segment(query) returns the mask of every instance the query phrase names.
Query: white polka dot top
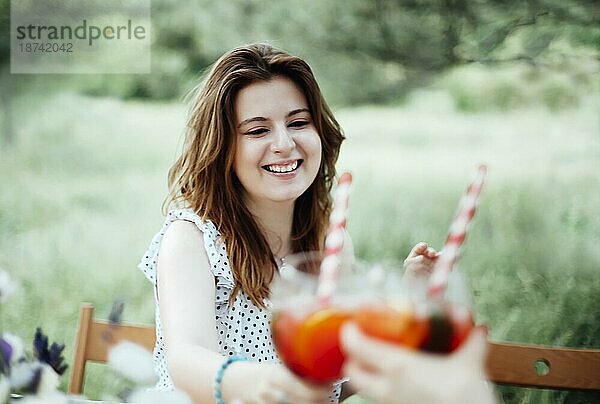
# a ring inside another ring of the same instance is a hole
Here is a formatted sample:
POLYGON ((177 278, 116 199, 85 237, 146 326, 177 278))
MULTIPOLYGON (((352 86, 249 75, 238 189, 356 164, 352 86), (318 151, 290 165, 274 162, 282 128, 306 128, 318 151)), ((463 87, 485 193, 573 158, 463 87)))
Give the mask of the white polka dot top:
MULTIPOLYGON (((168 213, 166 220, 159 233, 154 236, 138 267, 154 287, 156 335, 156 342, 154 350, 154 364, 159 380, 155 388, 164 391, 173 390, 173 385, 166 364, 165 344, 163 339, 157 291, 157 261, 160 244, 169 225, 178 220, 193 222, 203 234, 204 244, 211 266, 211 271, 216 279, 215 307, 216 317, 216 328, 219 353, 225 356, 242 356, 249 360, 260 362, 280 362, 272 343, 270 329, 270 312, 256 306, 242 290, 238 293, 232 305, 228 305, 228 299, 234 287, 234 281, 230 268, 225 246, 218 231, 212 222, 203 220, 191 210, 173 210, 168 213)), ((336 384, 331 399, 331 403, 337 403, 342 384, 336 384)), ((270 301, 264 301, 267 307, 271 306, 270 301)))

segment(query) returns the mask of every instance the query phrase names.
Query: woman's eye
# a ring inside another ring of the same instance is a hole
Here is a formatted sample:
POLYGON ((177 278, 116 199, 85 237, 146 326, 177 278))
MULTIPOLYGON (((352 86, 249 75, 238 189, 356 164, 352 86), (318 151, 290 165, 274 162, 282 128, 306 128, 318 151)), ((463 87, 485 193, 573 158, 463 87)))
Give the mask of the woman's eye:
POLYGON ((292 127, 299 128, 306 126, 310 123, 309 122, 308 120, 298 120, 290 123, 288 126, 292 127))
POLYGON ((269 131, 265 128, 258 128, 260 129, 251 130, 247 132, 246 131, 246 135, 250 135, 254 136, 261 135, 269 131))

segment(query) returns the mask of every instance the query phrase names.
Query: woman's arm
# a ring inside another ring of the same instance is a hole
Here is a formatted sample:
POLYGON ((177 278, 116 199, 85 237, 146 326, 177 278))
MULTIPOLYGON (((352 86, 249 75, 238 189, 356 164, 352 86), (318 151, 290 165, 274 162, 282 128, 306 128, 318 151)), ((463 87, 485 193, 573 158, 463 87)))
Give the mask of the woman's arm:
MULTIPOLYGON (((210 263, 204 247, 203 235, 193 223, 184 221, 176 221, 168 228, 161 243, 158 260, 158 294, 160 302, 160 313, 167 352, 167 365, 174 384, 192 397, 195 402, 202 403, 213 402, 213 385, 216 373, 226 358, 217 351, 217 341, 215 311, 215 280, 210 268, 210 263)), ((281 365, 252 362, 236 362, 229 366, 224 375, 221 389, 224 401, 243 398, 246 403, 275 403, 285 395, 291 402, 319 402, 329 394, 329 388, 315 388, 304 383, 293 376, 281 365)))
POLYGON ((167 363, 169 371, 175 385, 188 393, 197 401, 207 401, 213 396, 212 385, 216 373, 224 357, 217 353, 217 341, 215 321, 215 281, 210 269, 210 264, 204 246, 202 234, 195 224, 187 221, 176 221, 169 226, 163 238, 159 252, 157 265, 158 279, 158 293, 161 319, 167 352, 167 363))

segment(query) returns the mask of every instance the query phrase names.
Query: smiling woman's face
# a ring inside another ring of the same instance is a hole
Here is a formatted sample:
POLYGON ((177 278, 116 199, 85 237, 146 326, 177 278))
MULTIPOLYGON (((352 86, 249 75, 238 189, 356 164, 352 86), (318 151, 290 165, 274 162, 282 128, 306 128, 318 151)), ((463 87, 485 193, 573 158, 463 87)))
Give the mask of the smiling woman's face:
POLYGON ((269 202, 292 202, 308 189, 316 177, 321 163, 321 141, 313 123, 306 99, 303 93, 290 79, 281 76, 268 81, 257 81, 240 90, 235 100, 236 122, 236 152, 234 158, 234 170, 246 192, 247 201, 253 204, 269 202))

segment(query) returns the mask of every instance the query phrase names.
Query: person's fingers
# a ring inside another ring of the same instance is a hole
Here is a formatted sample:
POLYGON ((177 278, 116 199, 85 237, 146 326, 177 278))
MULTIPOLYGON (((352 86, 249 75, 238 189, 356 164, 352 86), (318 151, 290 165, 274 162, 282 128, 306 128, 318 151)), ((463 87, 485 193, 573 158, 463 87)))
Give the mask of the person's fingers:
POLYGON ((404 261, 404 266, 405 268, 411 265, 419 265, 424 264, 426 265, 431 263, 432 261, 431 259, 423 255, 419 255, 414 257, 408 258, 404 261))
POLYGON ((260 389, 258 397, 259 402, 267 404, 275 404, 287 400, 288 396, 287 387, 288 382, 286 382, 288 375, 286 374, 287 370, 281 366, 275 366, 270 372, 267 383, 260 389))
POLYGON ((341 341, 343 350, 349 355, 351 359, 358 362, 362 366, 377 370, 385 370, 403 360, 405 353, 402 347, 383 342, 367 336, 361 332, 354 322, 343 326, 341 334, 341 341))
POLYGON ((323 392, 301 392, 294 389, 291 389, 286 392, 284 396, 280 396, 277 402, 278 404, 282 402, 293 404, 297 403, 300 404, 325 404, 330 402, 329 396, 331 395, 331 391, 323 392))
POLYGON ((421 255, 425 252, 426 252, 428 247, 427 243, 423 242, 418 242, 412 249, 408 255, 407 259, 421 255))
POLYGON ((407 258, 405 259, 404 263, 404 267, 406 267, 409 265, 413 265, 422 263, 426 258, 422 255, 418 255, 418 256, 407 258))
POLYGON ((258 398, 261 403, 269 404, 273 403, 276 404, 281 402, 285 402, 288 398, 288 394, 283 389, 271 388, 261 392, 260 396, 258 398))
POLYGON ((332 393, 333 389, 331 385, 319 385, 309 384, 301 382, 304 386, 303 393, 302 397, 299 397, 300 401, 298 402, 309 403, 330 403, 329 397, 332 393))
POLYGON ((343 368, 344 374, 348 376, 350 379, 349 383, 353 386, 355 390, 370 397, 375 398, 380 395, 386 394, 388 388, 385 377, 378 373, 368 371, 358 363, 351 360, 347 360, 343 368))
POLYGON ((415 273, 423 273, 427 274, 431 272, 433 268, 433 260, 422 255, 415 257, 405 260, 404 266, 405 270, 415 273))
POLYGON ((436 250, 431 247, 428 247, 426 252, 425 255, 430 259, 434 260, 438 258, 439 254, 436 250))
POLYGON ((405 259, 403 264, 405 271, 409 268, 413 268, 417 265, 421 265, 423 263, 423 259, 424 259, 422 255, 421 255, 414 257, 405 259))
POLYGON ((303 381, 295 376, 286 368, 282 367, 276 378, 273 379, 274 392, 267 395, 269 400, 274 399, 274 402, 281 401, 284 397, 286 402, 293 403, 321 403, 328 402, 328 398, 332 391, 331 387, 326 385, 322 386, 313 385, 303 381))
POLYGON ((475 363, 483 367, 483 363, 484 363, 488 345, 487 336, 487 328, 483 326, 477 326, 471 331, 467 340, 456 354, 466 362, 475 363))
POLYGON ((436 261, 439 256, 441 254, 431 247, 429 247, 427 243, 423 242, 419 242, 412 249, 407 257, 404 262, 405 269, 408 265, 421 262, 423 260, 431 260, 427 262, 429 263, 436 261))

